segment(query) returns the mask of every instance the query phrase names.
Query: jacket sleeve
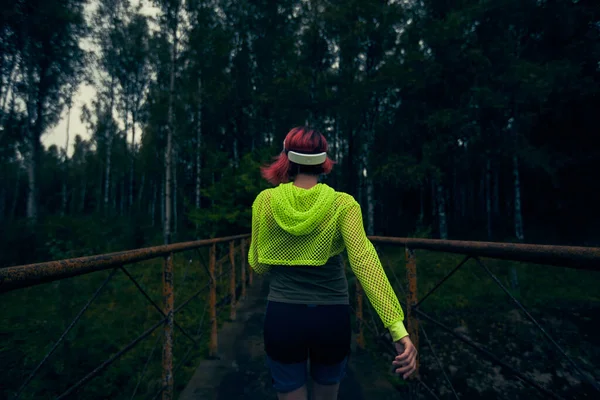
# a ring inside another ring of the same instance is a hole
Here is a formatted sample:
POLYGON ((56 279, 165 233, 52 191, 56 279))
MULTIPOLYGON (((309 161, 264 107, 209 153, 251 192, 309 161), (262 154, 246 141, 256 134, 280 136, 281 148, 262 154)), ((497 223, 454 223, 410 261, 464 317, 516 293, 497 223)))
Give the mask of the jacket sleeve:
POLYGON ((374 247, 365 234, 360 206, 353 198, 351 204, 340 215, 340 229, 347 251, 352 271, 360 282, 368 298, 385 326, 389 331, 394 342, 408 335, 403 323, 404 315, 398 299, 391 286, 374 247))
POLYGON ((258 248, 259 244, 260 219, 263 208, 263 191, 256 198, 252 206, 252 215, 251 238, 250 247, 248 253, 248 262, 252 269, 259 275, 267 272, 271 269, 270 265, 259 263, 258 248))

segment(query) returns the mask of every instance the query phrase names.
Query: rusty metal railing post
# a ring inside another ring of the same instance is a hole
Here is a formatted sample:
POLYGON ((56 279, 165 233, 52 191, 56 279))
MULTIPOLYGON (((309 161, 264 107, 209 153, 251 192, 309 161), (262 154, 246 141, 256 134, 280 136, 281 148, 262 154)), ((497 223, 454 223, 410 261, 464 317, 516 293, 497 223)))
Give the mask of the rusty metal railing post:
MULTIPOLYGON (((407 306, 406 314, 407 328, 410 338, 418 352, 419 350, 419 323, 415 312, 413 312, 413 307, 418 303, 417 290, 417 277, 416 256, 415 251, 407 247, 405 251, 406 261, 406 273, 408 284, 408 289, 406 302, 407 306)), ((416 370, 412 377, 415 378, 419 376, 419 357, 416 358, 416 370)))
POLYGON ((234 248, 235 243, 231 240, 229 243, 229 257, 231 265, 230 282, 230 320, 235 322, 236 316, 236 278, 235 255, 235 246, 234 248))
POLYGON ((210 249, 210 257, 209 265, 210 281, 209 304, 210 311, 211 333, 209 347, 209 357, 217 357, 218 339, 218 332, 216 302, 216 290, 217 282, 215 278, 216 258, 216 244, 213 244, 210 249))
POLYGON ((363 326, 364 322, 363 321, 363 290, 361 285, 358 279, 356 279, 356 318, 358 325, 358 329, 357 344, 359 348, 364 349, 365 347, 365 340, 363 326))
POLYGON ((164 258, 163 281, 163 298, 165 307, 164 312, 167 317, 164 327, 163 363, 163 370, 162 381, 164 389, 162 393, 162 400, 171 400, 173 396, 173 336, 174 314, 173 276, 173 253, 171 253, 164 258))
POLYGON ((247 269, 246 262, 246 248, 245 250, 246 240, 242 238, 240 246, 241 262, 241 282, 242 280, 241 286, 241 299, 245 299, 246 295, 246 267, 247 269))

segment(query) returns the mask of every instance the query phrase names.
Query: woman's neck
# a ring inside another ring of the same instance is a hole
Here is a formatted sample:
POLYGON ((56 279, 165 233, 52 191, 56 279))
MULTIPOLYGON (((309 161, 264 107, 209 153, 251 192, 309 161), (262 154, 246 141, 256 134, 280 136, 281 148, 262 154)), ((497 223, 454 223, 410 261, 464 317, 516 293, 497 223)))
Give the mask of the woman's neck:
POLYGON ((301 188, 308 189, 312 188, 313 187, 318 184, 318 176, 312 175, 302 174, 298 174, 294 180, 294 181, 293 185, 301 188))

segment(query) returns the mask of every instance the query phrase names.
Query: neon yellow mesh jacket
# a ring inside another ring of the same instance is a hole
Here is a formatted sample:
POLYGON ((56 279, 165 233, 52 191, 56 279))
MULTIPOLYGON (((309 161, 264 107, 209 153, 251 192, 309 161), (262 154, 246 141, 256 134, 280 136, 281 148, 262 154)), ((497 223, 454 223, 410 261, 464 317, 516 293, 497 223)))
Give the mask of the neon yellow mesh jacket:
POLYGON ((261 274, 268 272, 272 265, 287 265, 320 266, 325 264, 330 257, 338 255, 346 249, 352 270, 362 285, 365 293, 395 342, 408 334, 403 323, 404 315, 398 300, 387 278, 375 249, 365 234, 360 206, 351 195, 336 191, 327 185, 320 183, 309 189, 300 188, 289 182, 270 189, 264 190, 257 195, 252 207, 252 228, 251 243, 248 255, 248 262, 256 273, 261 274))

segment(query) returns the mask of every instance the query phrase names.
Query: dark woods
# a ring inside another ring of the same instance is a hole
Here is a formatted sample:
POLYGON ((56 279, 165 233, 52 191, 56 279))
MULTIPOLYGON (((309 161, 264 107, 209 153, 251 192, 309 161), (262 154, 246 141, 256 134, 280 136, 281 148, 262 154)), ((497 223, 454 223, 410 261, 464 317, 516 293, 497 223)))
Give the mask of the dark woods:
POLYGON ((251 201, 266 184, 260 180, 259 166, 281 150, 281 140, 291 127, 307 123, 323 131, 331 144, 331 155, 338 163, 326 182, 357 197, 362 205, 367 232, 382 235, 502 240, 586 245, 598 240, 595 230, 600 219, 600 191, 596 188, 600 157, 597 141, 600 82, 600 3, 592 0, 396 1, 203 1, 157 0, 141 4, 122 0, 24 0, 4 2, 0 19, 0 207, 1 266, 140 246, 156 243, 248 231, 251 201), (65 146, 44 148, 40 140, 68 114, 85 122, 86 132, 67 132, 65 146), (79 86, 92 85, 98 94, 82 109, 74 105, 79 86))

